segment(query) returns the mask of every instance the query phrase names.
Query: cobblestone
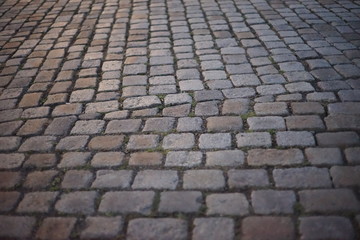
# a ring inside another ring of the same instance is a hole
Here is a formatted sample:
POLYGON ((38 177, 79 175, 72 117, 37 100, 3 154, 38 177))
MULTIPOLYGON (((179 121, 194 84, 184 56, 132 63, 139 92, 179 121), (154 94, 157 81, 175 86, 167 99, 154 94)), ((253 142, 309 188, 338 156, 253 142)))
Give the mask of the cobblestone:
POLYGON ((202 195, 201 192, 193 191, 181 191, 177 192, 171 191, 173 192, 162 192, 161 194, 159 207, 159 211, 162 212, 166 212, 170 213, 175 212, 182 212, 186 213, 197 212, 201 206, 202 199, 202 195))
POLYGON ((359 212, 360 114, 360 98, 359 19, 359 2, 355 1, 250 1, 155 1, 67 1, 54 0, 50 1, 0 1, 0 212, 0 239, 252 239, 358 239, 359 212))
POLYGON ((251 216, 244 219, 242 223, 242 228, 243 238, 247 240, 254 239, 264 240, 267 239, 295 239, 295 229, 294 224, 289 217, 265 216, 251 216))
POLYGON ((167 218, 151 219, 141 218, 130 220, 127 232, 127 239, 131 240, 149 238, 151 239, 154 238, 161 240, 169 239, 170 238, 176 240, 181 240, 186 239, 188 235, 187 230, 186 221, 179 219, 167 218), (138 231, 138 229, 142 229, 142 231, 138 231))
POLYGON ((279 146, 287 147, 300 146, 311 146, 315 145, 315 141, 313 136, 311 132, 303 131, 287 131, 285 132, 280 132, 276 133, 276 141, 279 146))
POLYGON ((6 238, 27 238, 31 236, 31 233, 34 226, 35 226, 36 220, 34 217, 22 216, 9 216, 1 215, 0 218, 0 236, 6 238))
POLYGON ((331 183, 329 172, 326 168, 305 167, 303 168, 281 169, 276 169, 273 171, 273 175, 275 182, 276 187, 283 188, 330 188, 332 184, 331 183))
POLYGON ((230 218, 217 218, 213 217, 215 218, 196 218, 194 221, 194 228, 192 236, 192 239, 196 240, 205 239, 213 240, 218 239, 230 240, 234 238, 235 233, 234 232, 234 221, 230 218))
POLYGON ((170 134, 164 137, 163 141, 163 145, 162 145, 164 149, 178 150, 181 149, 190 149, 194 146, 195 142, 195 139, 193 134, 189 133, 182 133, 180 134, 170 134))
POLYGON ((321 189, 317 190, 304 190, 299 192, 300 203, 304 208, 306 213, 315 212, 333 212, 331 213, 337 212, 341 212, 358 211, 360 208, 360 204, 352 190, 348 189, 321 189))
POLYGON ((111 170, 98 170, 96 173, 96 178, 92 184, 91 186, 94 188, 127 188, 130 186, 130 182, 132 178, 132 171, 124 170, 117 170, 119 171, 111 170))
POLYGON ((184 174, 183 183, 184 181, 183 185, 184 189, 206 189, 215 190, 222 189, 225 185, 225 180, 222 171, 218 170, 187 170, 184 174))
POLYGON ((136 176, 132 185, 133 190, 134 189, 151 189, 149 188, 158 189, 168 189, 173 190, 177 187, 178 181, 178 174, 176 171, 168 170, 143 170, 145 171, 140 171, 136 176))
POLYGON ((213 134, 202 134, 199 139, 199 147, 202 149, 222 149, 227 148, 231 146, 231 135, 228 133, 217 133, 213 134))
POLYGON ((109 192, 105 193, 101 200, 99 208, 99 212, 108 213, 138 213, 146 215, 150 214, 153 201, 155 194, 151 191, 122 191, 120 192, 109 192))
POLYGON ((48 217, 42 222, 36 234, 36 237, 40 239, 65 239, 69 237, 76 223, 76 218, 72 217, 48 217))
POLYGON ((58 192, 33 192, 25 195, 21 202, 19 204, 16 211, 20 213, 44 213, 48 212, 50 208, 53 204, 58 194, 58 192))
POLYGON ((242 120, 240 117, 231 116, 228 116, 224 117, 210 117, 206 119, 207 121, 207 127, 208 131, 213 132, 221 132, 238 131, 242 130, 243 125, 242 120))
POLYGON ((64 193, 62 194, 60 199, 56 202, 55 207, 56 210, 61 213, 74 214, 90 214, 94 213, 95 209, 95 200, 97 196, 97 193, 93 191, 81 191, 83 192, 78 192, 64 193))
POLYGON ((269 147, 272 145, 271 136, 269 133, 265 132, 256 132, 252 133, 240 133, 236 135, 237 145, 239 147, 269 147))
POLYGON ((359 176, 360 168, 359 166, 334 166, 330 169, 330 173, 332 177, 335 187, 354 187, 359 186, 360 182, 359 176))
POLYGON ((248 151, 248 156, 247 160, 249 165, 259 166, 260 165, 281 165, 285 166, 286 165, 299 164, 303 162, 304 160, 304 156, 302 152, 298 149, 279 150, 275 149, 254 149, 248 151))
POLYGON ((360 148, 356 147, 354 148, 348 148, 344 150, 347 161, 351 164, 356 164, 360 162, 360 157, 359 152, 360 154, 360 148))
POLYGON ((12 192, 0 192, 0 202, 1 200, 0 206, 0 210, 3 212, 8 212, 12 210, 16 205, 20 197, 20 193, 18 192, 10 191, 12 192))
POLYGON ((349 220, 343 217, 335 216, 313 216, 311 217, 301 217, 300 220, 300 228, 299 226, 301 237, 305 239, 308 238, 315 238, 322 239, 320 238, 327 239, 325 238, 332 239, 330 238, 339 239, 354 239, 354 231, 349 220))
POLYGON ((293 206, 296 200, 294 192, 290 191, 263 190, 252 191, 251 197, 252 201, 252 205, 255 213, 260 214, 289 214, 293 213, 293 206))
POLYGON ((243 216, 248 214, 249 212, 249 204, 244 194, 238 193, 226 193, 224 194, 214 194, 208 195, 206 199, 207 211, 207 215, 221 214, 222 215, 232 215, 243 216))
POLYGON ((106 217, 97 216, 93 217, 87 217, 85 221, 85 226, 86 226, 84 230, 82 230, 80 237, 83 239, 94 239, 101 238, 110 239, 116 237, 122 229, 123 227, 123 218, 121 217, 106 217))
POLYGON ((248 125, 249 123, 249 129, 252 130, 265 130, 272 129, 281 130, 285 130, 285 122, 283 118, 281 117, 273 116, 269 116, 267 117, 249 117, 247 120, 248 125))
POLYGON ((207 152, 206 157, 206 166, 239 166, 244 164, 244 159, 245 159, 243 151, 239 150, 222 150, 224 151, 207 152))

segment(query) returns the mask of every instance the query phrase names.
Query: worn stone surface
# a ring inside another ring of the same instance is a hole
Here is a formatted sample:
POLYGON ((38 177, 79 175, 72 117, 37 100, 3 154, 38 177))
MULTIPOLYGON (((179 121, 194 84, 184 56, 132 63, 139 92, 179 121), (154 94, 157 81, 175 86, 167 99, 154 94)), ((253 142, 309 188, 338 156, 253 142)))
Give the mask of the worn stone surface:
POLYGON ((31 236, 33 228, 37 220, 33 217, 21 216, 11 216, 1 215, 0 218, 0 236, 4 238, 28 238, 31 236))
POLYGON ((207 210, 207 215, 219 214, 226 215, 241 215, 239 216, 247 215, 249 212, 249 204, 244 194, 238 193, 226 193, 224 194, 212 194, 208 196, 207 196, 206 200, 207 210))
POLYGON ((360 204, 355 195, 353 191, 349 189, 320 189, 318 190, 304 190, 299 192, 300 203, 304 208, 306 212, 347 212, 358 211, 360 208, 360 204))
POLYGON ((279 169, 275 169, 273 172, 273 176, 275 181, 275 185, 280 188, 331 188, 331 182, 329 173, 326 168, 305 167, 303 168, 279 169))
POLYGON ((151 191, 123 191, 121 192, 108 192, 104 194, 100 203, 99 207, 99 211, 105 213, 140 213, 145 215, 150 214, 153 201, 155 194, 151 191))
POLYGON ((304 239, 312 238, 323 239, 354 239, 355 233, 351 225, 351 222, 347 218, 336 216, 313 216, 311 217, 301 217, 300 220, 300 228, 299 226, 301 237, 304 239))
POLYGON ((196 240, 205 239, 214 239, 212 240, 219 239, 230 240, 234 238, 235 233, 234 232, 234 223, 232 219, 230 218, 198 218, 194 220, 194 228, 192 236, 192 239, 196 240))
POLYGON ((151 219, 143 218, 139 218, 130 221, 127 232, 127 239, 131 240, 148 238, 151 239, 155 238, 161 240, 171 239, 178 240, 182 240, 186 239, 188 235, 186 221, 180 219, 168 218, 151 219), (143 231, 139 231, 140 228, 143 231))
POLYGON ((143 170, 145 171, 140 171, 136 176, 132 185, 132 188, 137 189, 152 189, 150 188, 159 189, 170 189, 174 190, 176 187, 178 183, 178 176, 177 171, 167 170, 143 170))
POLYGON ((264 240, 267 239, 295 239, 295 229, 294 224, 289 217, 284 217, 262 216, 252 216, 245 218, 242 222, 242 227, 243 239, 249 240, 254 239, 264 240))
POLYGON ((254 149, 249 151, 248 152, 248 156, 247 160, 249 165, 253 165, 257 166, 262 165, 286 165, 299 164, 303 162, 304 160, 304 156, 302 152, 298 149, 279 150, 275 149, 254 149))
POLYGON ((209 166, 238 166, 243 164, 245 158, 244 153, 240 150, 222 150, 224 151, 207 152, 206 157, 206 165, 209 166))
POLYGON ((172 191, 170 192, 162 192, 161 194, 159 207, 159 211, 162 212, 172 213, 173 212, 182 212, 186 213, 193 212, 197 212, 201 206, 202 199, 202 195, 201 192, 193 191, 172 191))
POLYGON ((294 192, 290 191, 265 190, 258 190, 251 193, 252 204, 255 213, 260 214, 289 214, 293 213, 293 206, 296 200, 294 192))
POLYGON ((76 223, 76 218, 72 217, 49 217, 45 219, 44 220, 40 226, 36 234, 36 237, 40 239, 64 239, 69 238, 72 231, 76 223))
POLYGON ((225 180, 222 171, 218 170, 189 170, 184 173, 183 185, 184 189, 212 189, 210 190, 222 189, 225 185, 225 180))
POLYGON ((360 120, 360 68, 359 1, 256 1, 219 0, 163 1, 152 0, 146 1, 69 1, 53 0, 49 1, 0 1, 0 213, 0 239, 264 239, 358 239, 360 216, 359 208, 360 120))

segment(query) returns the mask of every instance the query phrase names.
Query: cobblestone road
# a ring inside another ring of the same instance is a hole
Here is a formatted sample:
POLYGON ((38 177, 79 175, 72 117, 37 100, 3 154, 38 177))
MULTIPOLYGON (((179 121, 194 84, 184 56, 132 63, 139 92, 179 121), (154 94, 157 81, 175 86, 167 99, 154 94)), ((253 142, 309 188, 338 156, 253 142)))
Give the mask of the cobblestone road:
POLYGON ((0 4, 0 211, 0 239, 192 239, 196 240, 327 239, 360 239, 360 1, 333 0, 125 0, 2 0, 0 4))

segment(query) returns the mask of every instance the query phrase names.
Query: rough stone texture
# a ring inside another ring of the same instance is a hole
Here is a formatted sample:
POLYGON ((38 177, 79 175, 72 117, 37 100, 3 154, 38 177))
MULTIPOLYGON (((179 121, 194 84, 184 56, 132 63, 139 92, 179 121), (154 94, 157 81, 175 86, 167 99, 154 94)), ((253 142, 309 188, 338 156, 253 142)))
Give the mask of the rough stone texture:
POLYGON ((143 131, 150 132, 166 132, 171 130, 172 129, 175 122, 175 119, 173 118, 149 118, 145 123, 145 127, 144 125, 143 131))
POLYGON ((127 119, 125 120, 113 120, 109 122, 106 128, 105 132, 109 134, 118 133, 124 133, 137 132, 139 129, 141 124, 141 120, 139 119, 127 119))
POLYGON ((25 239, 30 237, 34 226, 35 226, 36 221, 35 217, 21 216, 9 216, 1 215, 0 218, 0 237, 7 238, 12 238, 25 239))
POLYGON ((276 133, 276 141, 279 146, 284 147, 304 146, 311 146, 315 145, 315 141, 313 136, 311 132, 303 131, 287 131, 285 132, 280 132, 276 133))
POLYGON ((174 190, 176 187, 178 183, 178 175, 176 171, 168 170, 143 170, 145 171, 140 171, 136 176, 132 185, 133 190, 134 189, 170 189, 174 190))
POLYGON ((88 148, 92 150, 114 150, 118 149, 122 146, 124 138, 124 136, 122 135, 115 136, 117 135, 112 135, 110 136, 97 136, 92 138, 88 144, 88 148))
POLYGON ((27 193, 19 204, 16 211, 20 213, 47 213, 54 202, 58 194, 58 192, 30 192, 32 193, 27 193))
POLYGON ((89 138, 88 136, 67 136, 69 137, 62 138, 58 144, 56 146, 56 150, 67 150, 65 151, 78 150, 83 149, 87 143, 89 138))
POLYGON ((213 134, 202 134, 199 139, 199 147, 202 149, 220 149, 227 148, 231 146, 231 135, 228 133, 217 133, 213 134))
POLYGON ((136 1, 94 0, 8 1, 0 1, 0 210, 0 239, 285 239, 357 239, 360 220, 359 198, 360 132, 360 66, 359 1, 308 1, 224 1, 136 1), (316 218, 303 229, 302 219, 316 218))
POLYGON ((37 232, 36 235, 37 238, 45 240, 46 239, 65 239, 69 238, 72 231, 76 223, 76 218, 72 217, 49 217, 44 219, 37 232))
POLYGON ((71 134, 96 134, 101 132, 102 131, 105 124, 105 122, 101 120, 91 120, 87 121, 77 121, 71 131, 71 134))
POLYGON ((194 227, 192 235, 192 239, 197 240, 206 239, 213 240, 220 239, 229 240, 233 239, 235 234, 234 231, 234 223, 233 219, 229 218, 196 218, 194 221, 194 227))
POLYGON ((242 227, 243 239, 248 240, 256 239, 260 240, 271 239, 275 240, 276 239, 288 239, 290 240, 295 239, 295 229, 294 224, 291 219, 292 218, 286 217, 260 216, 252 216, 245 218, 242 222, 242 227))
POLYGON ((344 150, 347 161, 351 164, 359 164, 360 162, 360 149, 359 147, 356 147, 352 148, 348 148, 344 150))
POLYGON ((301 237, 303 239, 354 239, 355 233, 350 221, 346 218, 337 216, 313 216, 309 217, 300 217, 300 224, 299 228, 301 237))
POLYGON ((264 187, 269 185, 269 181, 267 172, 263 169, 258 169, 238 170, 232 169, 228 171, 228 183, 230 188, 239 188, 260 187, 264 187))
POLYGON ((217 190, 222 189, 225 185, 225 180, 222 171, 218 170, 189 170, 184 173, 183 182, 183 188, 186 189, 204 189, 217 190))
POLYGON ((305 154, 309 162, 313 165, 335 165, 342 164, 343 162, 341 151, 337 148, 306 148, 305 150, 305 154))
POLYGON ((23 154, 19 154, 16 153, 12 154, 0 154, 0 169, 11 169, 16 168, 21 166, 25 159, 25 157, 23 154))
POLYGON ((158 165, 162 163, 163 154, 156 152, 137 152, 130 155, 129 164, 130 165, 158 165))
POLYGON ((206 197, 207 215, 219 214, 226 215, 237 215, 241 216, 246 215, 249 213, 249 204, 244 194, 238 193, 227 193, 223 194, 213 194, 209 195, 206 197))
POLYGON ((139 109, 152 107, 161 105, 160 99, 158 97, 154 96, 145 96, 141 97, 127 98, 123 103, 123 105, 124 109, 139 109))
POLYGON ((256 132, 252 133, 240 133, 236 135, 237 145, 239 147, 269 147, 272 145, 271 136, 269 133, 265 132, 256 132))
POLYGON ((123 164, 124 156, 125 155, 121 152, 97 152, 93 157, 91 161, 91 165, 94 167, 113 167, 118 166, 123 164))
POLYGON ((360 166, 333 166, 330 170, 331 177, 335 187, 358 187, 360 184, 360 166))
POLYGON ((62 213, 75 214, 77 213, 82 214, 90 214, 94 212, 95 210, 95 201, 97 194, 96 192, 92 191, 81 191, 83 192, 78 192, 64 193, 55 205, 55 209, 60 212, 62 213))
POLYGON ((124 170, 98 170, 96 173, 96 177, 92 184, 92 188, 101 188, 99 189, 108 188, 127 188, 130 186, 130 182, 132 178, 132 171, 124 170))
POLYGON ((240 150, 222 150, 224 151, 207 152, 206 155, 206 166, 238 166, 243 164, 244 162, 244 153, 240 150))
POLYGON ((207 127, 208 131, 213 132, 221 132, 238 131, 242 130, 242 124, 243 126, 242 119, 239 117, 234 117, 230 116, 228 117, 211 117, 206 119, 207 121, 207 127))
POLYGON ((8 192, 0 192, 0 211, 4 212, 8 212, 12 210, 16 205, 20 196, 20 192, 10 191, 8 192))
POLYGON ((170 134, 164 137, 163 141, 163 145, 162 145, 164 149, 170 149, 174 150, 185 149, 190 149, 194 146, 195 142, 195 139, 193 134, 189 133, 184 133, 180 134, 170 134))
POLYGON ((117 217, 104 217, 98 216, 94 217, 87 217, 85 221, 86 228, 81 232, 80 238, 85 239, 100 239, 98 238, 106 239, 110 239, 116 237, 122 229, 123 222, 123 218, 119 216, 117 217))
POLYGON ((186 213, 193 212, 197 212, 199 209, 201 205, 202 200, 202 196, 201 192, 193 191, 172 191, 170 192, 162 192, 160 197, 159 210, 161 212, 171 213, 176 212, 182 212, 186 213))
POLYGON ((358 134, 355 132, 327 132, 323 133, 320 133, 316 134, 316 138, 318 146, 331 147, 336 147, 351 146, 359 143, 360 141, 358 134))
POLYGON ((166 218, 153 219, 141 218, 137 218, 139 219, 134 219, 130 221, 127 231, 127 240, 146 239, 153 239, 164 240, 168 239, 179 240, 186 240, 188 235, 186 221, 180 219, 166 218), (140 232, 139 229, 143 229, 140 232))
POLYGON ((251 193, 252 204, 255 213, 260 214, 289 214, 293 213, 293 206, 296 200, 294 192, 290 191, 263 190, 258 190, 251 193))
POLYGON ((157 135, 132 135, 129 140, 127 147, 127 149, 131 150, 148 149, 157 147, 159 139, 159 136, 157 135))
POLYGON ((267 130, 272 129, 281 130, 285 130, 285 122, 283 118, 281 117, 274 116, 270 116, 268 117, 251 117, 247 119, 247 121, 250 130, 267 130))
POLYGON ((22 152, 26 152, 33 151, 40 152, 44 152, 52 150, 55 144, 56 140, 56 138, 51 136, 37 136, 29 138, 20 146, 19 151, 22 152))
POLYGON ((317 190, 304 190, 299 192, 300 203, 304 208, 306 213, 313 212, 332 212, 330 213, 337 212, 346 212, 359 211, 360 207, 360 204, 352 190, 348 189, 321 189, 317 190))
POLYGON ((200 165, 202 161, 203 154, 201 152, 189 151, 191 152, 183 151, 172 151, 167 154, 165 162, 165 166, 172 167, 170 166, 187 167, 191 167, 200 165))
POLYGON ((279 150, 275 149, 253 149, 248 151, 248 156, 247 160, 249 165, 259 166, 260 165, 286 165, 299 164, 303 162, 304 161, 304 157, 302 152, 298 149, 279 150))
POLYGON ((67 189, 76 189, 87 188, 90 184, 93 177, 93 175, 90 171, 84 170, 70 170, 66 172, 63 178, 63 180, 61 184, 61 187, 67 189))
POLYGON ((154 192, 150 191, 124 191, 120 192, 108 192, 104 194, 100 203, 99 208, 99 212, 108 213, 138 213, 147 215, 151 213, 151 209, 153 202, 154 196, 155 196, 154 192))
POLYGON ((330 177, 328 169, 324 168, 308 167, 304 167, 302 168, 280 169, 273 170, 273 175, 275 182, 276 187, 283 188, 331 188, 331 182, 330 177))

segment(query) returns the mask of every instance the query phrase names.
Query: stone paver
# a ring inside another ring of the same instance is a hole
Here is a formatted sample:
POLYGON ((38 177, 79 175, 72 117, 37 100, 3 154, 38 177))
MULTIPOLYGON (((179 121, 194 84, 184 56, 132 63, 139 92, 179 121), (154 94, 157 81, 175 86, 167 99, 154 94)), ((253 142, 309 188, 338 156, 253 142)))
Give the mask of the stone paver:
POLYGON ((139 219, 134 219, 129 222, 127 233, 127 239, 131 240, 140 239, 153 239, 155 238, 161 240, 171 239, 178 240, 186 240, 188 235, 187 230, 187 226, 186 221, 180 219, 168 218, 151 219, 143 218, 137 218, 139 219), (143 229, 140 232, 139 229, 143 229))
POLYGON ((242 227, 243 239, 249 240, 253 239, 257 239, 262 240, 269 239, 273 240, 278 239, 295 239, 295 229, 294 224, 289 217, 284 217, 262 216, 251 216, 246 218, 242 222, 242 227))
POLYGON ((0 1, 0 239, 299 239, 358 239, 360 216, 359 196, 360 170, 360 50, 360 1, 211 0, 161 1, 100 0, 76 1, 53 0, 49 1, 0 1))
POLYGON ((117 217, 105 217, 98 216, 94 217, 87 217, 85 221, 86 227, 81 232, 80 238, 85 239, 96 239, 100 238, 105 239, 110 239, 116 237, 122 229, 123 222, 123 218, 119 216, 117 217))
POLYGON ((309 217, 304 217, 300 218, 300 227, 299 227, 302 240, 303 239, 354 239, 355 234, 350 222, 347 218, 335 216, 313 216, 309 217))
POLYGON ((192 239, 196 240, 205 239, 214 239, 212 240, 219 239, 230 240, 234 238, 235 233, 234 232, 234 223, 232 219, 230 218, 198 218, 194 220, 194 227, 192 235, 192 239))

